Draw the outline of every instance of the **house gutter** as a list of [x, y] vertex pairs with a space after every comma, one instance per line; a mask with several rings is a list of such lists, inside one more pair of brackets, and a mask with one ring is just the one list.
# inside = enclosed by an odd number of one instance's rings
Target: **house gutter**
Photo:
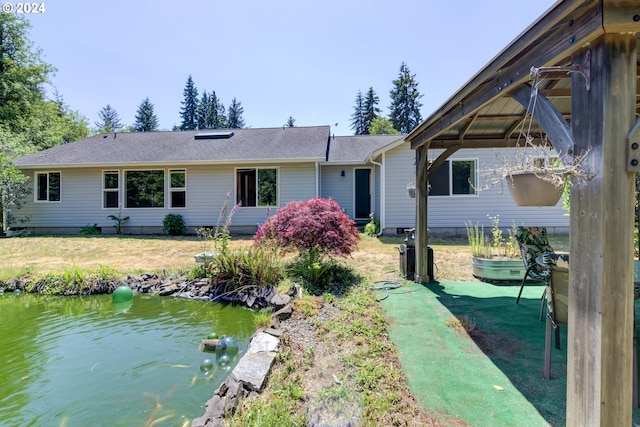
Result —
[[[368, 158], [368, 162], [372, 163], [373, 165], [377, 165], [380, 169], [380, 200], [380, 231], [378, 234], [378, 236], [382, 235], [385, 227], [385, 221], [386, 217], [385, 210], [386, 212], [385, 181], [385, 172], [384, 163], [377, 162], [373, 160], [373, 152], [371, 152]], [[385, 153], [382, 153], [383, 162], [384, 161]]]

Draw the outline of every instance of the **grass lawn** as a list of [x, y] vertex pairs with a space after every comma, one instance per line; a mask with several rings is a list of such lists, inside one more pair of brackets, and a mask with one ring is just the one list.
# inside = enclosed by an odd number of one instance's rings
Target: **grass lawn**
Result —
[[[0, 239], [0, 277], [6, 278], [19, 274], [27, 268], [33, 273], [61, 272], [76, 267], [92, 270], [103, 264], [121, 272], [130, 273], [185, 270], [195, 266], [194, 255], [213, 248], [207, 247], [195, 236], [150, 236], [69, 236], [55, 236]], [[372, 238], [363, 235], [358, 251], [345, 260], [372, 282], [388, 277], [388, 272], [399, 269], [398, 246], [403, 243], [404, 236]], [[471, 272], [471, 252], [466, 238], [432, 238], [429, 243], [434, 252], [435, 275], [438, 280], [464, 281], [473, 279]], [[559, 251], [568, 251], [568, 236], [550, 236], [551, 245]], [[251, 236], [233, 236], [230, 242], [230, 249], [252, 245]]]

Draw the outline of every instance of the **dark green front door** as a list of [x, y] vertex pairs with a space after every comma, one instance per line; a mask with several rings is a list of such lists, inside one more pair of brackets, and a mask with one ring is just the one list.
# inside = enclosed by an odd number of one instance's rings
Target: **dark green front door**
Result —
[[371, 173], [371, 169], [355, 169], [355, 219], [361, 219], [368, 218], [371, 211], [370, 177]]

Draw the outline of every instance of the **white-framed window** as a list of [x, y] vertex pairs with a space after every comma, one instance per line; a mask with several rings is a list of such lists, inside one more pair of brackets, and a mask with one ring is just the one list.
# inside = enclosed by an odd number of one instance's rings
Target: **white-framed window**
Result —
[[119, 190], [120, 186], [119, 171], [115, 170], [116, 171], [103, 171], [103, 208], [107, 209], [114, 208], [118, 208], [120, 203]]
[[164, 208], [165, 191], [164, 170], [129, 170], [124, 172], [125, 204], [125, 208]]
[[277, 198], [278, 192], [278, 168], [238, 168], [236, 171], [236, 203], [241, 203], [243, 207], [250, 206], [277, 206], [278, 202]]
[[186, 208], [186, 170], [182, 169], [181, 170], [175, 169], [177, 170], [169, 170], [169, 182], [170, 204], [170, 208]]
[[61, 202], [61, 172], [57, 171], [55, 172], [36, 172], [34, 181], [35, 189], [35, 202]]
[[477, 195], [477, 160], [473, 159], [463, 159], [459, 160], [446, 160], [429, 178], [429, 196], [462, 196]]

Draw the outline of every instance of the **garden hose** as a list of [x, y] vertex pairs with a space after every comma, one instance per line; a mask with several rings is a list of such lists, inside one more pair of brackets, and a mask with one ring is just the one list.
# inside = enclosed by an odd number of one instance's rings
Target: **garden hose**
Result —
[[382, 281], [377, 281], [369, 288], [376, 291], [385, 290], [385, 296], [381, 298], [376, 298], [378, 302], [386, 299], [389, 295], [389, 290], [394, 289], [401, 287], [401, 283], [396, 280], [380, 280]]

